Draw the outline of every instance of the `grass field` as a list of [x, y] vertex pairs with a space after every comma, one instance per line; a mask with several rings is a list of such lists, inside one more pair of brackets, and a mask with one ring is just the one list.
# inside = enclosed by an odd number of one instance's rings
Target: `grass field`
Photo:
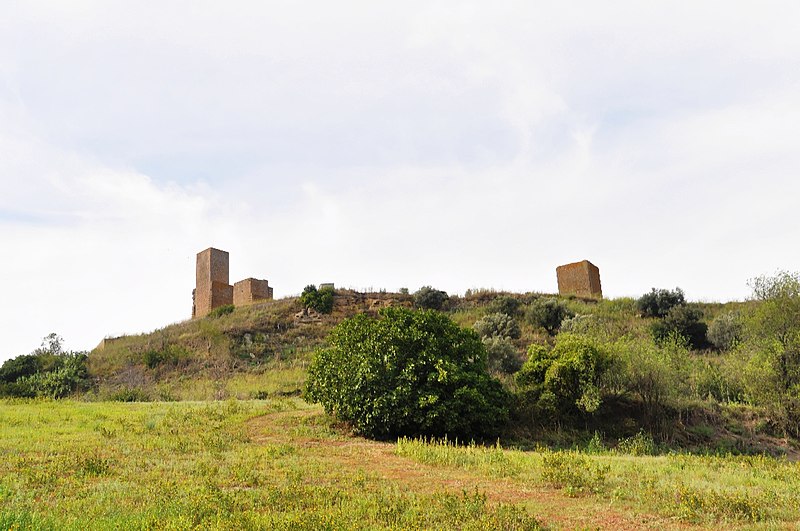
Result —
[[491, 529], [584, 528], [628, 529], [647, 528], [796, 528], [800, 519], [800, 464], [766, 457], [640, 456], [608, 452], [598, 447], [589, 452], [520, 451], [414, 440], [380, 443], [353, 437], [334, 427], [322, 411], [296, 398], [262, 401], [117, 403], [113, 402], [0, 401], [0, 529]]

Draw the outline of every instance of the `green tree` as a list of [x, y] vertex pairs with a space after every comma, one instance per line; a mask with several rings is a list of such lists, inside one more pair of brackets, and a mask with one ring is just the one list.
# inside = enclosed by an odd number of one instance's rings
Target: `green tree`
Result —
[[685, 304], [684, 292], [680, 288], [676, 288], [674, 291], [652, 288], [651, 292], [644, 295], [637, 300], [636, 305], [638, 310], [643, 317], [665, 317], [673, 307]]
[[324, 287], [319, 290], [313, 285], [307, 285], [299, 298], [301, 303], [305, 308], [313, 309], [319, 313], [328, 314], [332, 312], [334, 303], [334, 298], [335, 290], [329, 287]]
[[526, 312], [525, 318], [531, 325], [543, 328], [552, 336], [556, 333], [565, 319], [575, 316], [563, 303], [554, 298], [548, 298], [546, 299], [536, 299], [530, 306]]
[[783, 417], [785, 430], [795, 435], [800, 435], [800, 274], [782, 271], [773, 276], [761, 276], [751, 280], [750, 284], [755, 298], [759, 302], [748, 324], [749, 346], [756, 353], [751, 357], [749, 370], [762, 376], [760, 388], [750, 390], [756, 398], [775, 406]]
[[570, 415], [580, 413], [592, 413], [598, 409], [602, 401], [602, 383], [604, 375], [611, 365], [612, 359], [608, 352], [590, 338], [568, 334], [560, 334], [552, 351], [541, 345], [531, 345], [528, 352], [528, 359], [515, 377], [525, 404], [532, 409], [534, 415], [538, 414], [554, 419], [564, 415]]
[[416, 311], [403, 308], [384, 308], [376, 318], [361, 314], [343, 321], [333, 329], [328, 339], [328, 347], [317, 351], [309, 369], [306, 392], [308, 399], [322, 404], [327, 412], [351, 424], [357, 432], [367, 437], [383, 439], [406, 435], [449, 436], [464, 439], [495, 437], [506, 421], [508, 396], [499, 383], [488, 375], [485, 348], [474, 331], [461, 328], [443, 314], [431, 310]]
[[696, 308], [686, 305], [679, 305], [671, 308], [665, 317], [652, 323], [651, 330], [653, 336], [656, 341], [662, 341], [676, 334], [684, 338], [692, 348], [699, 349], [708, 347], [707, 336], [708, 327], [702, 320], [702, 312]]
[[444, 310], [449, 298], [448, 294], [444, 291], [433, 288], [430, 286], [424, 286], [414, 293], [414, 304], [416, 308], [427, 309], [440, 310]]

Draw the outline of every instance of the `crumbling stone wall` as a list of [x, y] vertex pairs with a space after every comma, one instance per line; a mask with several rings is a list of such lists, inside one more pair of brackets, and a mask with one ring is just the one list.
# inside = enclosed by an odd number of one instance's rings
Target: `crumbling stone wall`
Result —
[[273, 297], [273, 289], [268, 285], [268, 281], [254, 278], [249, 278], [235, 283], [233, 289], [233, 305], [238, 306], [248, 304], [261, 300], [271, 300]]
[[193, 317], [202, 317], [208, 314], [214, 308], [233, 303], [233, 286], [229, 285], [229, 252], [209, 248], [197, 254], [196, 269], [196, 287], [194, 293]]
[[599, 270], [596, 266], [587, 260], [582, 260], [584, 261], [567, 264], [560, 266], [556, 268], [559, 293], [561, 295], [574, 295], [587, 298], [602, 298], [602, 293]]

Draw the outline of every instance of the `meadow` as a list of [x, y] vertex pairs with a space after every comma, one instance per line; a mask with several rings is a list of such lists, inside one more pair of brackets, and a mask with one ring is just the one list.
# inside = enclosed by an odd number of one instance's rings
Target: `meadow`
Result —
[[109, 402], [9, 400], [0, 403], [0, 529], [554, 529], [723, 528], [762, 529], [795, 528], [800, 520], [800, 464], [781, 458], [757, 456], [638, 455], [652, 452], [650, 440], [633, 438], [612, 451], [596, 441], [576, 450], [537, 449], [532, 451], [414, 439], [380, 442], [354, 437], [319, 409], [297, 398], [203, 402]]

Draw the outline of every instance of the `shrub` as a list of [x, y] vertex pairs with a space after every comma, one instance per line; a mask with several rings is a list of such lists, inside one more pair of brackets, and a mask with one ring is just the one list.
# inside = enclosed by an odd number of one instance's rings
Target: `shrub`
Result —
[[150, 401], [150, 397], [140, 388], [130, 388], [126, 387], [118, 390], [109, 395], [108, 401], [127, 402], [146, 402]]
[[698, 349], [707, 347], [708, 345], [706, 337], [707, 333], [707, 325], [701, 321], [702, 316], [702, 312], [695, 308], [685, 305], [680, 305], [671, 308], [666, 316], [662, 319], [653, 323], [651, 327], [651, 331], [655, 340], [661, 341], [672, 335], [676, 334], [684, 338], [694, 348]]
[[213, 309], [208, 314], [209, 317], [214, 318], [218, 318], [232, 313], [235, 308], [233, 304], [226, 304], [228, 305], [223, 305]]
[[708, 341], [721, 351], [727, 351], [734, 347], [742, 338], [743, 327], [740, 316], [737, 312], [727, 312], [719, 315], [712, 321], [708, 328], [707, 335]]
[[485, 316], [476, 322], [473, 327], [478, 334], [483, 338], [497, 336], [503, 338], [518, 339], [521, 334], [520, 328], [518, 324], [513, 318], [506, 314], [502, 313], [493, 313]]
[[88, 374], [86, 366], [87, 355], [82, 353], [60, 355], [62, 362], [57, 369], [46, 372], [38, 372], [32, 375], [23, 377], [17, 380], [17, 384], [28, 388], [28, 392], [38, 397], [45, 397], [57, 399], [65, 397], [84, 387], [88, 380]]
[[519, 311], [520, 301], [514, 297], [508, 296], [499, 296], [490, 303], [488, 308], [490, 313], [502, 313], [511, 316], [516, 316]]
[[599, 492], [604, 487], [607, 475], [611, 466], [595, 464], [592, 459], [577, 452], [567, 451], [543, 451], [542, 456], [542, 478], [555, 487], [562, 488], [568, 496], [573, 497], [580, 495]]
[[556, 299], [552, 298], [546, 299], [537, 299], [531, 304], [526, 313], [526, 319], [531, 325], [543, 328], [551, 335], [555, 334], [564, 319], [573, 317], [574, 314], [562, 303]]
[[33, 375], [41, 369], [41, 364], [39, 356], [32, 354], [22, 355], [12, 359], [6, 360], [0, 368], [0, 382], [14, 383], [21, 377]]
[[427, 309], [440, 310], [444, 309], [449, 299], [448, 294], [444, 291], [435, 289], [430, 286], [424, 286], [414, 293], [414, 304], [416, 308]]
[[524, 402], [536, 412], [551, 416], [581, 412], [590, 414], [598, 409], [602, 400], [602, 379], [606, 371], [610, 368], [612, 359], [606, 351], [586, 337], [563, 334], [558, 339], [554, 348], [549, 351], [541, 345], [530, 345], [528, 359], [517, 374], [516, 381], [523, 395]]
[[488, 337], [484, 337], [482, 341], [487, 351], [488, 366], [490, 370], [510, 374], [516, 372], [522, 367], [523, 360], [512, 342], [508, 338], [496, 335]]
[[617, 354], [619, 363], [614, 366], [613, 376], [615, 388], [622, 393], [631, 394], [641, 402], [647, 421], [652, 422], [658, 420], [665, 406], [674, 398], [682, 396], [688, 392], [688, 382], [689, 377], [688, 354], [683, 343], [666, 340], [657, 346], [648, 340], [634, 339], [624, 339], [615, 343], [612, 347]]
[[334, 303], [334, 289], [330, 287], [324, 287], [318, 291], [315, 285], [307, 285], [304, 289], [300, 297], [300, 301], [303, 306], [324, 314], [328, 314], [332, 312]]
[[376, 318], [361, 314], [343, 321], [333, 329], [328, 339], [329, 346], [316, 352], [308, 372], [306, 395], [310, 401], [322, 403], [327, 412], [352, 425], [357, 433], [373, 438], [390, 438], [403, 435], [414, 436], [458, 437], [463, 440], [496, 436], [508, 415], [508, 397], [499, 382], [488, 376], [485, 348], [474, 331], [459, 327], [445, 315], [434, 311], [416, 311], [403, 308], [384, 308]]
[[680, 288], [676, 288], [674, 291], [652, 288], [651, 292], [644, 295], [636, 301], [636, 305], [639, 312], [643, 317], [665, 317], [673, 307], [685, 304], [684, 292]]

